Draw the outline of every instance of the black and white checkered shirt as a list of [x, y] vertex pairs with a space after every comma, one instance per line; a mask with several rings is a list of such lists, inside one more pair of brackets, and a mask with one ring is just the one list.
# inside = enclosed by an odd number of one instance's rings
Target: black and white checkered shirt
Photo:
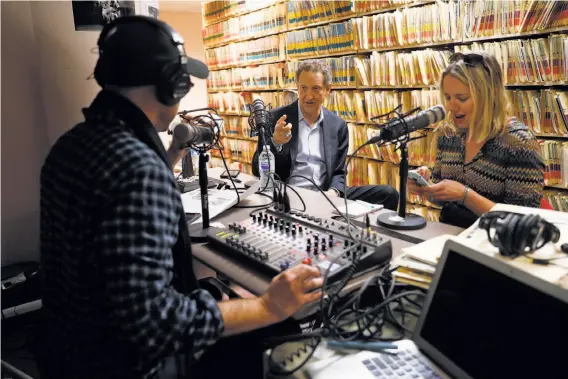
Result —
[[79, 124], [60, 138], [49, 154], [41, 171], [41, 262], [44, 278], [43, 304], [47, 322], [43, 329], [38, 347], [43, 358], [62, 371], [60, 377], [87, 378], [111, 378], [150, 377], [157, 371], [163, 358], [181, 351], [190, 351], [193, 357], [197, 357], [218, 339], [224, 327], [220, 312], [213, 297], [204, 290], [194, 290], [188, 297], [172, 288], [173, 267], [172, 248], [178, 238], [178, 222], [182, 204], [173, 174], [160, 157], [147, 145], [136, 138], [131, 127], [135, 123], [150, 124], [145, 115], [131, 103], [118, 95], [102, 91], [91, 106], [111, 106], [115, 115], [104, 122]]

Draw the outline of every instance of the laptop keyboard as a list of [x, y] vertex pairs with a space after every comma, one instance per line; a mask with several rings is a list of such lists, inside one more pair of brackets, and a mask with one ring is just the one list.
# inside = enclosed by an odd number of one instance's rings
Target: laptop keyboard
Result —
[[437, 379], [441, 377], [428, 367], [428, 364], [425, 360], [411, 352], [399, 349], [396, 354], [382, 354], [374, 358], [362, 360], [362, 362], [375, 378], [394, 378], [431, 379]]

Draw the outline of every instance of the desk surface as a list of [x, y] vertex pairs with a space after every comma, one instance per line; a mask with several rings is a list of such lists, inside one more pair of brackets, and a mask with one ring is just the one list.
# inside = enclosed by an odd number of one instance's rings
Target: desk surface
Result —
[[[215, 250], [207, 243], [191, 245], [194, 258], [215, 271], [222, 273], [235, 283], [254, 294], [259, 295], [263, 293], [269, 285], [271, 278], [255, 271], [251, 270], [250, 266], [236, 259]], [[437, 222], [429, 222], [425, 228], [415, 231], [393, 231], [377, 225], [377, 216], [382, 213], [391, 211], [382, 210], [372, 215], [371, 223], [377, 232], [386, 235], [391, 239], [393, 251], [393, 258], [399, 255], [403, 248], [433, 237], [443, 234], [457, 235], [464, 229]], [[304, 189], [296, 188], [306, 204], [308, 213], [321, 218], [330, 218], [332, 214], [332, 207], [327, 202], [321, 193]], [[225, 225], [246, 219], [254, 208], [237, 208], [233, 207], [214, 218], [211, 223], [219, 222]], [[267, 204], [271, 201], [267, 197], [256, 194], [242, 201], [240, 205], [246, 206]], [[302, 203], [294, 193], [290, 191], [291, 208], [302, 209]], [[220, 168], [213, 168], [208, 170], [208, 176], [218, 179], [224, 170]], [[241, 173], [238, 178], [243, 182], [237, 187], [242, 187], [243, 183], [256, 178]], [[344, 204], [344, 199], [335, 197], [330, 199], [337, 206]], [[353, 220], [362, 221], [361, 218]]]

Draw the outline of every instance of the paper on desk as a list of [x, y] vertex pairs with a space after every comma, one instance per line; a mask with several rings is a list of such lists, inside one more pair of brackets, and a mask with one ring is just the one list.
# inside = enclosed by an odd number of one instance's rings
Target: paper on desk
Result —
[[427, 240], [415, 245], [401, 249], [402, 255], [393, 261], [393, 265], [396, 265], [400, 260], [409, 259], [409, 258], [419, 262], [433, 266], [435, 267], [442, 253], [445, 244], [448, 239], [455, 236], [444, 234], [428, 240]]
[[[228, 209], [237, 203], [237, 196], [235, 192], [231, 190], [225, 190], [209, 189], [208, 192], [209, 218], [211, 219]], [[185, 213], [202, 214], [201, 199], [201, 191], [198, 189], [194, 191], [183, 193], [181, 196], [183, 208]], [[191, 224], [201, 223], [203, 218], [201, 216], [191, 223]]]

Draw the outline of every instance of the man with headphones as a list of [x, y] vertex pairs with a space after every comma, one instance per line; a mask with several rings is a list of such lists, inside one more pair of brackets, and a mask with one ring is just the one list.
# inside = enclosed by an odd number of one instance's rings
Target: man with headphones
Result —
[[36, 354], [42, 378], [151, 378], [164, 376], [163, 361], [177, 354], [186, 354], [189, 377], [228, 375], [235, 370], [230, 361], [254, 352], [254, 363], [244, 362], [238, 369], [245, 377], [260, 376], [261, 351], [259, 342], [244, 335], [240, 347], [222, 357], [224, 364], [204, 368], [200, 361], [212, 364], [211, 350], [234, 337], [216, 342], [221, 338], [262, 328], [285, 321], [302, 306], [319, 298], [323, 281], [317, 268], [304, 265], [297, 266], [275, 277], [265, 294], [257, 298], [217, 302], [207, 291], [200, 289], [191, 266], [191, 247], [180, 196], [171, 168], [185, 154], [174, 141], [166, 152], [157, 134], [165, 131], [178, 111], [179, 100], [193, 87], [190, 76], [205, 79], [209, 71], [203, 63], [186, 56], [182, 38], [165, 23], [148, 17], [128, 16], [117, 19], [103, 29], [98, 42], [99, 57], [95, 70], [95, 78], [102, 88], [91, 105], [83, 110], [86, 119], [61, 136], [51, 150], [41, 170], [41, 256], [44, 323], [37, 329]]

